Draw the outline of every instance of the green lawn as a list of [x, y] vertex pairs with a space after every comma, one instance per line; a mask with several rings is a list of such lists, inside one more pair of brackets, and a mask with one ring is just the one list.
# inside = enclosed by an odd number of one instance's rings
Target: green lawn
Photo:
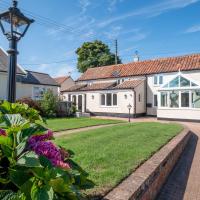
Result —
[[114, 124], [118, 123], [122, 123], [124, 121], [114, 120], [105, 119], [89, 118], [57, 118], [55, 119], [49, 119], [47, 120], [47, 124], [46, 126], [50, 129], [54, 131], [64, 130], [69, 129], [73, 129], [87, 127], [99, 125]]
[[135, 123], [119, 125], [111, 127], [107, 127], [68, 135], [63, 138], [56, 138], [56, 143], [74, 151], [75, 153], [75, 160], [79, 162], [82, 167], [90, 174], [90, 178], [98, 185], [91, 191], [88, 193], [98, 194], [106, 192], [113, 187], [134, 170], [142, 162], [150, 157], [154, 153], [182, 130], [182, 126], [177, 124], [164, 124], [153, 122], [149, 122], [147, 123]]

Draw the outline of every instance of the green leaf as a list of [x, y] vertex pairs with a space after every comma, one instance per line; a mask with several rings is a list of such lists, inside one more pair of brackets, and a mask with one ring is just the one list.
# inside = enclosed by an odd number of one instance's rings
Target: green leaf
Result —
[[66, 184], [64, 180], [62, 179], [64, 178], [59, 177], [61, 178], [51, 179], [49, 183], [51, 187], [52, 186], [54, 190], [54, 191], [59, 193], [61, 194], [67, 192], [69, 192], [70, 191], [69, 184]]
[[21, 131], [22, 135], [22, 138], [25, 139], [33, 135], [37, 135], [36, 134], [38, 135], [43, 133], [48, 130], [46, 129], [48, 128], [46, 128], [39, 124], [31, 124], [31, 127], [28, 128]]
[[21, 192], [23, 192], [25, 194], [26, 198], [26, 200], [30, 200], [31, 198], [31, 189], [33, 185], [35, 177], [34, 179], [34, 177], [30, 179], [26, 182], [20, 187]]
[[3, 200], [22, 200], [21, 196], [20, 198], [21, 194], [14, 193], [13, 191], [9, 190], [0, 190], [0, 199]]
[[1, 145], [1, 148], [4, 155], [9, 158], [12, 157], [13, 149], [9, 146], [5, 145]]
[[24, 150], [25, 150], [26, 146], [27, 143], [25, 141], [20, 143], [19, 144], [16, 148], [16, 153], [18, 157]]
[[35, 182], [32, 187], [31, 190], [31, 196], [32, 200], [53, 200], [54, 194], [54, 192], [52, 187], [47, 185], [43, 186], [38, 186], [38, 183]]
[[46, 167], [51, 168], [53, 167], [51, 161], [45, 157], [44, 156], [40, 156], [39, 158], [40, 162], [40, 164], [46, 168]]
[[24, 153], [19, 159], [18, 158], [17, 165], [28, 167], [41, 167], [39, 160], [38, 155], [37, 155], [33, 152], [28, 152]]
[[11, 138], [10, 138], [6, 136], [0, 136], [0, 145], [1, 145], [11, 146], [12, 145], [12, 141]]
[[24, 170], [22, 171], [23, 170], [18, 170], [10, 169], [9, 172], [10, 174], [10, 178], [13, 183], [18, 187], [20, 188], [21, 186], [31, 178], [31, 175]]
[[7, 126], [9, 127], [16, 126], [20, 126], [27, 122], [20, 114], [5, 114], [3, 117]]

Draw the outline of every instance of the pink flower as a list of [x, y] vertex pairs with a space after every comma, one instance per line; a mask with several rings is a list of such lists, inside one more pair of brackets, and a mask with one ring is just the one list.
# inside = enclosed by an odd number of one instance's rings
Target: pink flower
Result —
[[7, 136], [6, 131], [2, 129], [0, 129], [0, 136]]
[[53, 133], [52, 131], [48, 131], [48, 133], [44, 135], [41, 135], [31, 136], [28, 141], [29, 148], [34, 151], [37, 155], [44, 156], [50, 160], [53, 166], [59, 167], [65, 169], [70, 169], [70, 168], [69, 164], [64, 162], [64, 159], [60, 149], [53, 144], [52, 142], [46, 140], [52, 139], [51, 138], [53, 137]]

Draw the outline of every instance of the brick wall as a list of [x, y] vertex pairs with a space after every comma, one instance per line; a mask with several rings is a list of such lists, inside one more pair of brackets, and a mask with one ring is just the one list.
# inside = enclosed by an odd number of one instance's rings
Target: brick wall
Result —
[[173, 168], [184, 149], [191, 135], [191, 134], [186, 127], [182, 132], [174, 138], [166, 145], [162, 148], [148, 160], [126, 179], [109, 193], [109, 194], [105, 196], [104, 200], [153, 200], [166, 180], [169, 174]]

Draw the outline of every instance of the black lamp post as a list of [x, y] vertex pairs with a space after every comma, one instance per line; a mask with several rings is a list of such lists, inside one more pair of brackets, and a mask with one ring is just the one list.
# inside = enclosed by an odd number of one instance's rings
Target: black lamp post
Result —
[[130, 103], [127, 107], [129, 111], [129, 123], [130, 121], [130, 112], [132, 107]]
[[28, 29], [30, 25], [30, 24], [34, 22], [34, 20], [30, 19], [22, 14], [20, 10], [17, 7], [17, 1], [13, 0], [13, 6], [9, 8], [9, 10], [0, 14], [0, 26], [3, 33], [7, 38], [9, 41], [9, 50], [7, 51], [9, 55], [9, 66], [8, 71], [7, 100], [12, 103], [14, 103], [16, 99], [16, 80], [17, 60], [17, 53], [18, 55], [17, 46], [17, 42], [24, 36]]

